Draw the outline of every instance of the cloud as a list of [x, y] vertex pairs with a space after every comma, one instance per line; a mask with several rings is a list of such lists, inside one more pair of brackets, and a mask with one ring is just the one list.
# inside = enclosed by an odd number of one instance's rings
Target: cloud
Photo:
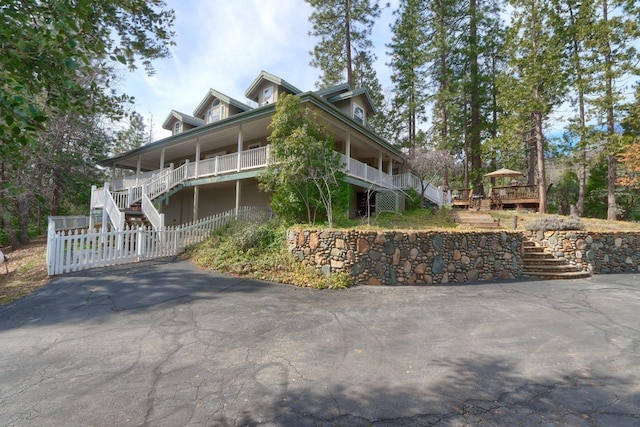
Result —
[[[210, 87], [244, 102], [244, 92], [262, 69], [282, 78], [302, 90], [313, 90], [320, 73], [309, 65], [311, 52], [315, 42], [308, 34], [311, 27], [308, 18], [312, 10], [304, 0], [247, 0], [225, 1], [167, 0], [168, 6], [176, 11], [175, 30], [175, 46], [171, 48], [172, 57], [154, 62], [156, 73], [152, 76], [147, 76], [140, 70], [125, 76], [123, 91], [136, 97], [135, 109], [145, 116], [153, 115], [153, 131], [155, 140], [165, 137], [170, 133], [161, 128], [163, 122], [172, 109], [191, 114]], [[384, 21], [376, 23], [375, 42], [377, 51], [379, 72], [382, 80], [388, 79], [388, 71], [382, 69], [387, 61], [385, 57], [385, 35], [388, 31], [391, 11], [387, 10], [383, 14]], [[383, 81], [383, 87], [387, 87], [390, 83]]]

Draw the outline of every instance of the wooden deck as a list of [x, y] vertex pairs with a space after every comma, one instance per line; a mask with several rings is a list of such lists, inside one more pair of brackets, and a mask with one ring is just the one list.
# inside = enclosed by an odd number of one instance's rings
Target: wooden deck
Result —
[[482, 210], [495, 210], [525, 208], [538, 210], [540, 201], [536, 185], [517, 185], [515, 186], [493, 187], [486, 196], [473, 194], [470, 189], [459, 189], [453, 191], [452, 206], [456, 208]]

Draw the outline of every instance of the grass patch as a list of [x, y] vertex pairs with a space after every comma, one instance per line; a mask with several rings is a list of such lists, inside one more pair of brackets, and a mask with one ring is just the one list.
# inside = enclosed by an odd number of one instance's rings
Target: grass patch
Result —
[[46, 270], [46, 236], [33, 239], [31, 243], [14, 251], [2, 250], [9, 260], [8, 267], [10, 273], [6, 274], [6, 270], [4, 265], [0, 265], [0, 305], [8, 304], [27, 295], [45, 285], [49, 280]]
[[[454, 228], [458, 226], [451, 218], [448, 214], [449, 210], [445, 208], [434, 210], [427, 208], [415, 208], [400, 213], [388, 212], [383, 212], [377, 215], [373, 215], [369, 218], [343, 220], [337, 223], [337, 228], [371, 229], [390, 230], [412, 230], [439, 229]], [[310, 227], [306, 225], [304, 227]]]
[[326, 276], [309, 267], [298, 262], [286, 248], [286, 233], [287, 227], [276, 219], [266, 223], [258, 224], [243, 222], [235, 222], [224, 228], [215, 231], [210, 239], [199, 245], [188, 249], [185, 255], [199, 266], [231, 274], [250, 277], [256, 279], [284, 283], [304, 287], [310, 287], [322, 289], [340, 289], [348, 287], [352, 279], [346, 274], [333, 274]]
[[[561, 216], [553, 214], [544, 214], [522, 210], [509, 210], [507, 211], [490, 211], [489, 214], [495, 219], [500, 219], [503, 226], [508, 229], [513, 229], [513, 219], [517, 216], [517, 226], [516, 230], [522, 231], [526, 230], [528, 225], [538, 222], [546, 222], [545, 218], [550, 218], [557, 217], [561, 221], [570, 219], [570, 216]], [[640, 223], [628, 221], [610, 221], [603, 219], [580, 217], [579, 220], [584, 224], [584, 230], [592, 232], [640, 232]]]

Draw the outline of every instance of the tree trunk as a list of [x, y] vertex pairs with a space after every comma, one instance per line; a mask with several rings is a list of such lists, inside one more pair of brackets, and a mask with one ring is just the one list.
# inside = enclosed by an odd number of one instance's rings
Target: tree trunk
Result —
[[586, 194], [587, 164], [586, 153], [587, 138], [586, 131], [586, 121], [584, 88], [583, 75], [583, 70], [580, 55], [580, 45], [575, 32], [576, 23], [573, 11], [572, 4], [567, 2], [572, 26], [574, 29], [572, 33], [573, 40], [572, 41], [574, 65], [576, 74], [576, 83], [578, 95], [579, 107], [579, 135], [580, 139], [579, 146], [580, 164], [578, 176], [579, 184], [578, 199], [576, 204], [576, 208], [578, 216], [582, 217], [584, 213]]
[[480, 85], [479, 76], [478, 53], [477, 43], [476, 0], [470, 0], [469, 9], [469, 26], [470, 30], [469, 41], [470, 103], [470, 113], [471, 117], [470, 130], [470, 144], [471, 162], [472, 178], [475, 191], [479, 194], [484, 194], [482, 178], [481, 139], [480, 129], [481, 125]]
[[352, 60], [351, 43], [350, 20], [350, 0], [345, 0], [345, 33], [346, 47], [347, 77], [347, 81], [351, 88], [355, 90], [354, 84], [353, 73]]
[[610, 42], [608, 14], [608, 0], [603, 0], [603, 19], [607, 33], [605, 39], [605, 98], [607, 130], [608, 170], [607, 179], [608, 183], [607, 206], [607, 219], [614, 222], [617, 218], [617, 205], [615, 195], [617, 172], [617, 159], [615, 155], [615, 130], [614, 107], [613, 84], [613, 70], [611, 46]]
[[547, 198], [546, 177], [544, 153], [544, 141], [542, 121], [542, 112], [534, 112], [535, 126], [535, 134], [537, 158], [537, 182], [539, 198], [539, 213], [547, 213]]

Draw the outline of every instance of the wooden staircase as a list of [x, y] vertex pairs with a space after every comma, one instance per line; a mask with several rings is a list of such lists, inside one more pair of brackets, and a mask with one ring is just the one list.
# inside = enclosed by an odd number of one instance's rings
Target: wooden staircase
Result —
[[125, 217], [125, 223], [128, 227], [132, 228], [143, 227], [147, 227], [151, 226], [151, 223], [142, 211], [139, 201], [130, 207], [123, 210]]
[[450, 212], [450, 216], [457, 224], [483, 229], [501, 229], [500, 223], [495, 221], [489, 214], [465, 210], [453, 210]]
[[540, 279], [569, 279], [586, 278], [591, 276], [590, 272], [582, 270], [579, 266], [569, 264], [566, 260], [557, 258], [533, 241], [525, 240], [523, 243], [523, 254], [524, 270], [523, 274], [525, 278]]

